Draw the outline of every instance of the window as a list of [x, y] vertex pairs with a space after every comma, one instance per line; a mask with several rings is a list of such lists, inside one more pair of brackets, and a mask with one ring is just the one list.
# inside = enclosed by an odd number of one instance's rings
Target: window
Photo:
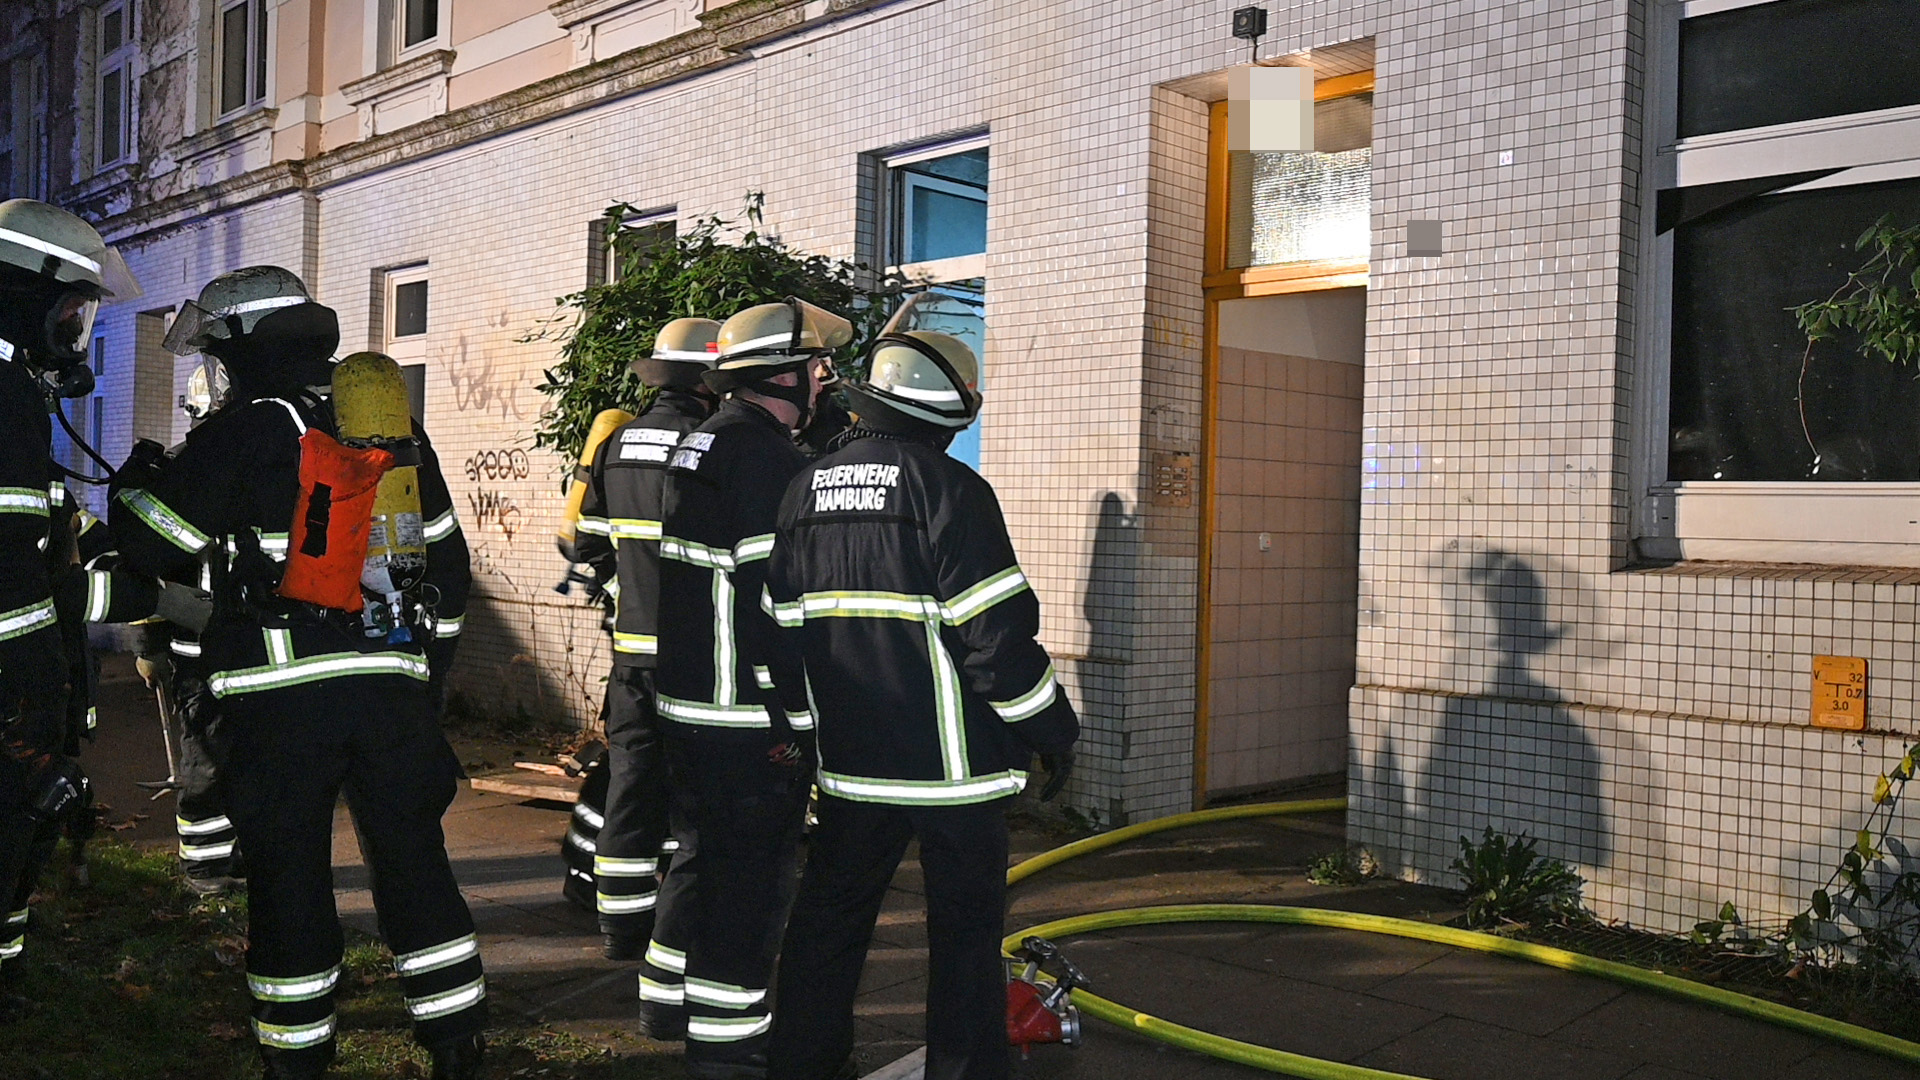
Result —
[[623, 276], [651, 263], [654, 253], [663, 246], [672, 244], [677, 235], [677, 210], [669, 208], [620, 217], [604, 216], [591, 221], [589, 231], [588, 285], [612, 284]]
[[1642, 276], [1643, 352], [1654, 377], [1640, 416], [1636, 542], [1650, 557], [1920, 565], [1920, 529], [1904, 506], [1920, 493], [1920, 385], [1913, 369], [1860, 355], [1851, 342], [1824, 342], [1810, 349], [1791, 309], [1832, 295], [1864, 260], [1855, 238], [1885, 215], [1901, 226], [1920, 225], [1920, 54], [1901, 44], [1912, 13], [1907, 0], [1673, 0], [1660, 7], [1646, 127], [1657, 150], [1648, 168], [1655, 210], [1641, 226], [1652, 272]]
[[92, 368], [97, 381], [106, 375], [106, 337], [96, 335], [93, 341], [92, 358]]
[[137, 50], [130, 4], [123, 1], [102, 6], [96, 13], [95, 117], [97, 168], [104, 168], [130, 157], [132, 149], [131, 101], [133, 89], [133, 58]]
[[434, 44], [440, 36], [440, 0], [393, 0], [395, 27], [396, 55], [402, 56], [417, 49]]
[[1372, 92], [1364, 92], [1318, 100], [1314, 106], [1314, 146], [1312, 152], [1238, 153], [1229, 154], [1229, 207], [1227, 266], [1237, 268], [1309, 262], [1367, 262], [1370, 244]]
[[[931, 288], [944, 299], [934, 310], [937, 321], [928, 328], [951, 334], [969, 345], [981, 363], [981, 389], [986, 383], [985, 324], [989, 153], [986, 138], [982, 136], [888, 156], [884, 160], [887, 262], [891, 270]], [[950, 455], [979, 470], [982, 418], [956, 437], [947, 451]]]
[[424, 421], [424, 403], [426, 383], [426, 349], [430, 310], [429, 305], [430, 289], [426, 265], [388, 271], [384, 274], [383, 299], [384, 321], [383, 350], [399, 364], [407, 383], [411, 413], [416, 421]]
[[7, 94], [10, 100], [12, 152], [9, 176], [5, 178], [10, 196], [45, 199], [49, 189], [46, 150], [48, 146], [48, 92], [46, 58], [44, 53], [34, 53], [16, 59], [11, 65], [10, 87], [0, 87], [0, 94]]
[[218, 59], [216, 100], [220, 117], [226, 117], [264, 100], [267, 96], [270, 47], [267, 0], [222, 0], [218, 12], [215, 31], [215, 54]]

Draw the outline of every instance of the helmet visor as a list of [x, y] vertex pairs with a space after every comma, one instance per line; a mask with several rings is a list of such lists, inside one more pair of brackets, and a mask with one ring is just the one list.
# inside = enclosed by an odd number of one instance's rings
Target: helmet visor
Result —
[[99, 304], [99, 298], [77, 290], [60, 293], [48, 315], [46, 326], [47, 343], [55, 356], [68, 360], [76, 360], [85, 357], [90, 343], [91, 333]]
[[163, 348], [179, 356], [188, 356], [199, 352], [208, 339], [207, 333], [209, 326], [217, 324], [218, 320], [193, 300], [183, 301], [179, 311], [174, 316], [168, 331], [162, 343]]
[[114, 304], [137, 299], [144, 295], [144, 291], [117, 248], [108, 246], [101, 259], [101, 273], [104, 291], [109, 295], [107, 302]]
[[832, 312], [790, 295], [787, 302], [795, 311], [793, 339], [789, 352], [797, 352], [815, 350], [831, 351], [847, 345], [854, 340], [854, 329], [850, 321]]

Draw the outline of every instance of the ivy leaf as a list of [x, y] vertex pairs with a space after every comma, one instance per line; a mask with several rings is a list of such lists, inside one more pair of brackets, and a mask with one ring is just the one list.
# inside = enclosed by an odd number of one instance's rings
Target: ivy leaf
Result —
[[1871, 862], [1879, 859], [1879, 854], [1874, 847], [1870, 830], [1861, 828], [1856, 835], [1855, 850], [1864, 862]]
[[1888, 776], [1883, 776], [1878, 779], [1875, 787], [1872, 800], [1875, 805], [1884, 804], [1891, 795], [1891, 782]]
[[1814, 916], [1823, 921], [1831, 921], [1833, 914], [1833, 908], [1831, 896], [1827, 890], [1823, 888], [1815, 891], [1812, 895], [1812, 905]]

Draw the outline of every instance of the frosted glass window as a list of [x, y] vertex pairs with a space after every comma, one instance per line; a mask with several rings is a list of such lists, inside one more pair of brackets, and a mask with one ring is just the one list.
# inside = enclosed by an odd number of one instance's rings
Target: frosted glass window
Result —
[[1315, 108], [1315, 152], [1298, 153], [1233, 154], [1230, 161], [1229, 266], [1240, 267], [1316, 261], [1365, 261], [1370, 250], [1371, 142], [1372, 95], [1361, 94], [1318, 103]]

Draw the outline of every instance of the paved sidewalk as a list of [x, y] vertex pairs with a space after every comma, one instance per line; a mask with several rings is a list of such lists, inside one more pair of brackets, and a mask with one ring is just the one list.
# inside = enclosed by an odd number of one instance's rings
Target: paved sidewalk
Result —
[[[1314, 928], [1249, 925], [1185, 925], [1094, 933], [1062, 943], [1101, 995], [1170, 1020], [1289, 1051], [1441, 1080], [1920, 1080], [1920, 1071], [1778, 1028], [1570, 973], [1421, 942]], [[594, 918], [561, 900], [559, 846], [566, 808], [462, 789], [445, 822], [450, 854], [477, 921], [495, 1006], [603, 1043], [621, 1057], [678, 1053], [633, 1035], [636, 967], [601, 960]], [[1396, 883], [1323, 890], [1304, 881], [1306, 862], [1344, 843], [1338, 814], [1252, 821], [1165, 833], [1052, 868], [1013, 889], [1009, 931], [1070, 914], [1151, 904], [1229, 902], [1314, 905], [1441, 921], [1455, 914], [1449, 893]], [[910, 851], [883, 912], [858, 1006], [858, 1032], [865, 1069], [875, 1070], [920, 1046], [926, 946], [919, 869]], [[121, 836], [170, 843], [171, 799], [136, 803], [129, 781], [150, 778], [159, 755], [151, 702], [126, 664], [108, 667], [100, 746], [87, 756], [118, 819], [133, 809], [154, 815]], [[1014, 1071], [1021, 1080], [1216, 1080], [1272, 1075], [1180, 1051], [1089, 1020], [1086, 1047], [1041, 1047]], [[375, 926], [356, 841], [343, 809], [336, 825], [336, 880], [342, 917], [368, 932]], [[1032, 830], [1015, 831], [1016, 858], [1038, 853], [1058, 841]]]

